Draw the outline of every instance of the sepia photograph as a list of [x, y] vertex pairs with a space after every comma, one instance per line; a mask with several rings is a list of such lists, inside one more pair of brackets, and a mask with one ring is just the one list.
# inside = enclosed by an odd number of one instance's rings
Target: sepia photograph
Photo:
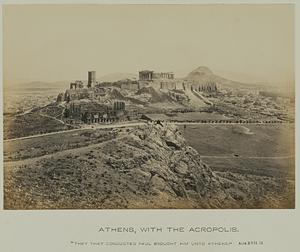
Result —
[[3, 210], [87, 209], [295, 209], [295, 48], [294, 4], [141, 4], [80, 4], [72, 5], [38, 4], [18, 5], [2, 5], [3, 40]]

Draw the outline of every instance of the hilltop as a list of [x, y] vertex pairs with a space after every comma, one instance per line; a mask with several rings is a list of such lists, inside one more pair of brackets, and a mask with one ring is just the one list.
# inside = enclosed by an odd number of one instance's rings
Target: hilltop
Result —
[[[74, 136], [74, 141], [79, 141], [76, 149], [64, 149], [56, 153], [18, 161], [7, 162], [5, 166], [5, 209], [58, 208], [219, 208], [248, 208], [291, 207], [287, 195], [291, 186], [286, 181], [268, 177], [236, 174], [228, 172], [214, 172], [207, 164], [203, 162], [198, 152], [187, 144], [178, 128], [172, 125], [159, 123], [114, 131], [112, 136], [96, 131]], [[87, 136], [94, 144], [86, 145], [80, 139]], [[101, 138], [101, 134], [107, 136], [99, 143], [96, 139]], [[57, 146], [54, 141], [51, 146]], [[76, 147], [76, 142], [72, 144]], [[56, 141], [60, 141], [59, 137]]]
[[256, 88], [261, 87], [261, 85], [253, 83], [245, 83], [227, 79], [217, 75], [213, 73], [214, 72], [207, 67], [205, 66], [200, 66], [188, 74], [184, 79], [188, 81], [195, 82], [205, 83], [206, 82], [216, 82], [219, 86], [229, 88], [247, 88], [245, 89], [252, 88]]

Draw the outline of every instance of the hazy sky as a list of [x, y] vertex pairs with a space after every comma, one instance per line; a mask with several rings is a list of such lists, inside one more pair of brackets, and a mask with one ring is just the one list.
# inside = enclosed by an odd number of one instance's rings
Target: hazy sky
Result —
[[135, 73], [142, 69], [153, 69], [159, 71], [173, 71], [178, 76], [185, 75], [198, 66], [207, 66], [216, 73], [239, 81], [286, 81], [293, 80], [294, 68], [294, 10], [292, 5], [130, 5], [23, 5], [15, 6], [11, 5], [3, 7], [4, 27], [3, 31], [4, 39], [4, 80], [5, 86], [20, 81], [34, 80], [51, 81], [82, 79], [87, 79], [87, 70], [96, 70], [98, 76], [116, 72]]

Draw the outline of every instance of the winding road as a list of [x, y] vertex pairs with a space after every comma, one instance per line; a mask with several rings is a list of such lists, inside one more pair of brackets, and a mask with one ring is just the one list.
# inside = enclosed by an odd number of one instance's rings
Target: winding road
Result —
[[[90, 129], [109, 129], [118, 128], [131, 127], [135, 127], [145, 125], [148, 123], [144, 122], [126, 122], [128, 123], [110, 124], [99, 124], [87, 125], [83, 127], [77, 129], [73, 129], [60, 131], [41, 134], [32, 135], [23, 137], [9, 139], [5, 139], [4, 142], [8, 142], [20, 140], [24, 139], [28, 139], [42, 137], [50, 135], [61, 134], [71, 132], [80, 131]], [[239, 124], [237, 125], [244, 124], [252, 124], [261, 125], [265, 124], [269, 125], [273, 124], [277, 124], [278, 123], [262, 122], [230, 122], [232, 121], [225, 122], [223, 119], [221, 123], [216, 121], [212, 122], [192, 122], [188, 121], [176, 122], [172, 121], [168, 122], [169, 124], [180, 125], [197, 125], [201, 124], [212, 125], [232, 125]]]
[[72, 132], [81, 131], [91, 129], [106, 129], [115, 128], [132, 127], [141, 126], [147, 124], [143, 122], [136, 122], [134, 123], [115, 124], [105, 125], [100, 124], [98, 125], [88, 125], [77, 129], [73, 129], [60, 131], [47, 133], [43, 134], [39, 134], [22, 137], [9, 139], [4, 140], [4, 142], [8, 142], [20, 140], [27, 139], [42, 137], [51, 135], [62, 134]]

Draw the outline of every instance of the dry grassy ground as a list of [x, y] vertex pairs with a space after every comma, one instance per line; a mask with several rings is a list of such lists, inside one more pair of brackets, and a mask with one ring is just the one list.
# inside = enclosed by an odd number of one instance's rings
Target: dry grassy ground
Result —
[[[213, 170], [234, 172], [244, 174], [260, 175], [280, 178], [281, 177], [293, 180], [295, 175], [294, 140], [294, 124], [244, 125], [246, 126], [236, 125], [206, 125], [196, 125], [180, 127], [182, 132], [188, 143], [197, 150], [201, 157]], [[249, 131], [244, 128], [249, 128]]]
[[14, 116], [4, 116], [3, 128], [4, 134], [4, 139], [16, 138], [43, 133], [54, 132], [68, 129], [68, 127], [57, 120], [49, 117], [43, 116], [36, 112], [32, 112], [34, 113], [29, 113], [24, 115]]
[[[35, 153], [33, 158], [24, 158], [20, 153], [22, 160], [4, 162], [4, 205], [5, 209], [105, 208], [294, 208], [294, 182], [283, 178], [228, 172], [215, 172], [206, 164], [202, 161], [198, 153], [187, 144], [180, 131], [175, 126], [161, 126], [157, 124], [128, 129], [120, 129], [111, 135], [108, 131], [95, 130], [94, 133], [89, 132], [89, 136], [68, 134], [69, 141], [61, 151], [55, 150], [45, 155], [34, 151], [40, 148], [52, 149], [51, 147], [35, 140], [26, 143], [26, 149]], [[53, 146], [62, 144], [62, 139], [52, 136], [48, 140]], [[30, 149], [30, 143], [36, 147]], [[10, 156], [15, 156], [11, 151]], [[22, 145], [23, 140], [18, 144]]]
[[4, 161], [14, 161], [37, 157], [59, 152], [64, 150], [80, 148], [86, 146], [93, 144], [100, 143], [104, 141], [109, 140], [114, 138], [117, 130], [113, 131], [110, 129], [103, 129], [99, 130], [89, 129], [84, 129], [79, 131], [73, 132], [66, 132], [58, 134], [48, 135], [41, 137], [25, 139], [13, 141], [4, 142]]

